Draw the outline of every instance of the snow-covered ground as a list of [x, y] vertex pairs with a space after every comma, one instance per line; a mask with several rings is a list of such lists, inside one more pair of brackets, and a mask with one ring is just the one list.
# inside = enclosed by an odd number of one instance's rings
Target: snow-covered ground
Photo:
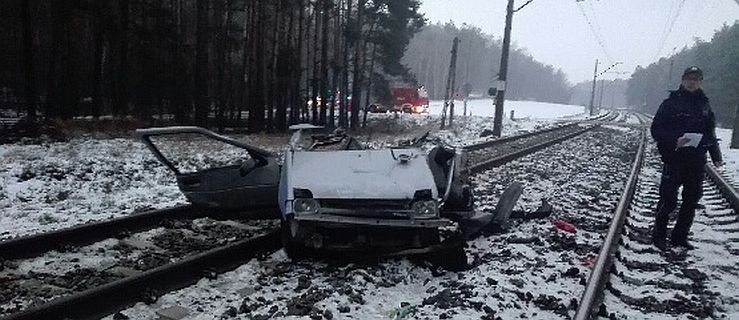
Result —
[[69, 142], [46, 143], [41, 145], [26, 145], [16, 144], [0, 145], [0, 239], [57, 229], [94, 220], [103, 220], [140, 210], [166, 207], [185, 203], [185, 199], [178, 190], [173, 175], [156, 161], [141, 143], [128, 139], [97, 140], [93, 139], [76, 139]]
[[739, 149], [730, 149], [731, 142], [732, 130], [720, 128], [716, 130], [716, 136], [720, 139], [719, 143], [725, 165], [724, 167], [719, 169], [728, 175], [735, 183], [739, 182]]
[[[506, 101], [504, 104], [504, 117], [510, 117], [510, 112], [514, 111], [514, 118], [525, 118], [549, 120], [564, 117], [570, 117], [585, 116], [585, 107], [550, 103], [527, 101]], [[467, 115], [486, 117], [493, 117], [495, 111], [494, 104], [492, 99], [472, 99], [467, 101]], [[443, 109], [443, 101], [435, 100], [430, 102], [429, 107], [429, 114], [440, 115]], [[464, 109], [464, 101], [460, 100], [455, 100], [455, 116], [463, 115]]]
[[[504, 108], [502, 135], [507, 136], [535, 130], [552, 125], [553, 120], [579, 120], [587, 117], [583, 107], [577, 106], [525, 101], [506, 101]], [[462, 145], [478, 143], [489, 139], [493, 129], [494, 107], [492, 99], [476, 99], [467, 101], [467, 116], [464, 116], [464, 102], [460, 100], [455, 101], [455, 115], [454, 119], [455, 127], [444, 130], [436, 134], [443, 140], [452, 145]], [[444, 103], [438, 100], [432, 100], [429, 105], [429, 114], [424, 116], [436, 119], [441, 115]], [[514, 117], [510, 119], [510, 113], [513, 109]], [[486, 137], [480, 137], [483, 132]]]
[[[0, 145], [0, 240], [14, 237], [57, 229], [91, 221], [104, 220], [142, 210], [168, 207], [187, 202], [176, 186], [173, 174], [160, 164], [140, 142], [132, 139], [97, 139], [89, 137], [79, 137], [67, 142], [51, 142], [35, 145], [19, 143]], [[432, 130], [432, 135], [450, 144], [461, 145], [487, 140], [491, 137], [480, 137], [480, 133], [493, 127], [492, 118], [482, 116], [456, 117], [456, 126], [439, 131], [438, 127], [439, 115], [431, 115], [392, 114], [370, 114], [367, 129], [357, 138], [373, 147], [389, 146]], [[536, 103], [510, 102], [524, 109], [541, 112], [542, 117], [573, 116], [577, 107]], [[261, 135], [235, 135], [238, 140], [254, 144], [278, 153], [287, 141], [287, 136]], [[547, 121], [530, 118], [504, 121], [503, 135], [515, 134], [546, 125]], [[199, 144], [188, 141], [176, 146], [178, 151], [190, 153], [194, 159], [207, 162], [212, 159], [211, 148], [206, 142]], [[484, 100], [472, 100], [469, 106], [484, 107]]]
[[[432, 305], [475, 302], [471, 309], [454, 308], [456, 313], [442, 313], [454, 319], [478, 319], [490, 316], [485, 304], [478, 304], [481, 296], [474, 299], [467, 295], [482, 295], [496, 301], [493, 307], [510, 310], [497, 315], [515, 316], [520, 308], [505, 301], [519, 293], [506, 289], [509, 283], [526, 285], [527, 290], [537, 291], [535, 286], [544, 286], [536, 274], [542, 271], [529, 246], [512, 245], [511, 252], [522, 257], [521, 266], [516, 266], [517, 261], [500, 256], [503, 265], [517, 275], [520, 268], [536, 266], [525, 272], [526, 277], [521, 281], [499, 274], [500, 268], [480, 267], [468, 273], [437, 273], [404, 259], [386, 261], [381, 264], [337, 266], [319, 263], [293, 265], [281, 251], [261, 260], [255, 260], [214, 280], [202, 280], [195, 286], [165, 295], [153, 306], [140, 305], [126, 313], [137, 319], [155, 319], [158, 308], [174, 305], [184, 306], [191, 311], [190, 319], [218, 319], [224, 314], [251, 308], [259, 309], [259, 314], [270, 315], [270, 303], [298, 306], [320, 302], [322, 310], [330, 310], [334, 319], [384, 319], [404, 301], [418, 307], [426, 297]], [[93, 220], [102, 220], [153, 207], [166, 207], [186, 201], [177, 188], [172, 174], [155, 160], [140, 142], [129, 139], [95, 139], [82, 137], [68, 142], [37, 145], [10, 144], [0, 146], [0, 239], [61, 228]], [[490, 139], [479, 135], [487, 130], [492, 130], [492, 103], [488, 100], [470, 100], [468, 106], [474, 116], [460, 116], [463, 102], [458, 101], [454, 127], [438, 131], [439, 102], [432, 102], [430, 115], [370, 115], [370, 129], [360, 136], [360, 142], [371, 140], [374, 147], [396, 143], [430, 129], [433, 136], [453, 145], [462, 145]], [[515, 134], [551, 124], [554, 119], [577, 119], [585, 117], [583, 107], [508, 101], [503, 130], [504, 135]], [[285, 137], [256, 135], [235, 137], [277, 152], [286, 141]], [[481, 255], [490, 250], [500, 251], [505, 244], [502, 238], [476, 241], [473, 251]], [[556, 314], [525, 305], [530, 310], [520, 311], [530, 318], [551, 319]], [[554, 190], [562, 191], [577, 184], [560, 183], [539, 185], [536, 189], [542, 194]], [[546, 297], [571, 294], [574, 288], [552, 287], [547, 289]], [[552, 227], [537, 225], [531, 230], [519, 230], [514, 236], [524, 237], [528, 231], [537, 230], [547, 235]], [[435, 308], [411, 318], [440, 317]], [[573, 259], [543, 263], [546, 270], [552, 263], [573, 266]], [[492, 175], [487, 182], [489, 188], [498, 188]], [[598, 179], [593, 185], [601, 188], [611, 186]], [[515, 110], [515, 120], [508, 119], [509, 107]], [[539, 200], [529, 196], [525, 202], [531, 206]], [[282, 276], [287, 270], [295, 272], [288, 277]], [[366, 300], [367, 304], [357, 304], [357, 299]], [[301, 319], [308, 317], [292, 316], [286, 318]], [[462, 297], [469, 302], [454, 301]], [[578, 151], [574, 144], [569, 149]]]
[[[123, 312], [132, 318], [149, 319], [157, 310], [178, 306], [188, 309], [191, 315], [189, 319], [214, 319], [227, 314], [253, 319], [331, 319], [326, 315], [338, 319], [385, 319], [405, 301], [417, 311], [409, 319], [445, 318], [450, 319], [509, 319], [523, 317], [531, 319], [559, 319], [567, 317], [571, 298], [579, 297], [587, 270], [583, 262], [595, 253], [600, 239], [597, 232], [615, 207], [634, 152], [634, 134], [607, 129], [584, 136], [479, 175], [475, 178], [480, 210], [488, 210], [504, 186], [515, 180], [525, 183], [525, 191], [520, 204], [525, 209], [534, 209], [545, 197], [556, 207], [552, 218], [578, 221], [577, 235], [558, 231], [547, 218], [515, 223], [510, 232], [474, 240], [466, 250], [474, 267], [464, 272], [436, 271], [404, 259], [384, 261], [378, 264], [357, 264], [335, 265], [319, 262], [292, 263], [281, 250], [261, 260], [254, 260], [214, 280], [202, 280], [194, 286], [165, 295], [154, 305], [139, 304]], [[611, 142], [616, 142], [617, 148], [612, 148]]]

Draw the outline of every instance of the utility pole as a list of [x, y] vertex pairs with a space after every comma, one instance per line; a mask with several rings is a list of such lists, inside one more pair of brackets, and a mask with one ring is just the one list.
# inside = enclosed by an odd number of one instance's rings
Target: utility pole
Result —
[[732, 149], [739, 149], [739, 106], [736, 106], [735, 116], [734, 121], [732, 132], [732, 135], [730, 147]]
[[454, 91], [455, 83], [456, 67], [457, 53], [459, 38], [455, 37], [453, 40], [453, 44], [451, 54], [451, 58], [448, 76], [447, 81], [447, 85], [445, 95], [444, 106], [442, 111], [441, 124], [441, 129], [444, 129], [446, 124], [446, 118], [447, 106], [449, 109], [449, 126], [452, 126], [454, 110]]
[[504, 38], [502, 48], [501, 59], [497, 85], [497, 91], [495, 103], [495, 110], [493, 131], [493, 135], [500, 138], [502, 131], [502, 120], [504, 112], [504, 103], [506, 86], [509, 52], [510, 48], [512, 21], [514, 10], [513, 8], [514, 4], [514, 0], [508, 0], [506, 18], [506, 23], [504, 31]]
[[604, 88], [605, 88], [604, 84], [605, 80], [603, 79], [601, 79], [601, 83], [600, 94], [598, 106], [599, 109], [602, 109], [602, 104], [604, 92]]
[[456, 70], [458, 46], [460, 40], [456, 36], [453, 41], [452, 60], [452, 64], [450, 70], [451, 83], [450, 92], [451, 97], [449, 107], [450, 105], [449, 114], [449, 127], [453, 127], [454, 107], [455, 92], [456, 87], [455, 83], [456, 77]]
[[589, 107], [589, 115], [592, 117], [593, 113], [596, 85], [597, 77], [598, 61], [596, 58], [595, 67], [593, 81], [591, 96]]
[[465, 82], [463, 86], [462, 92], [464, 96], [463, 105], [464, 105], [463, 110], [463, 116], [467, 117], [467, 109], [468, 99], [470, 91], [469, 74], [470, 60], [472, 49], [471, 41], [467, 45], [468, 50], [466, 59]]
[[467, 90], [466, 92], [466, 88], [467, 83], [465, 83], [465, 86], [463, 90], [464, 97], [463, 104], [463, 116], [466, 117], [467, 115], [467, 108], [469, 92]]
[[[615, 95], [615, 90], [611, 90], [611, 109], [614, 109]], [[622, 105], [621, 107], [623, 107]]]

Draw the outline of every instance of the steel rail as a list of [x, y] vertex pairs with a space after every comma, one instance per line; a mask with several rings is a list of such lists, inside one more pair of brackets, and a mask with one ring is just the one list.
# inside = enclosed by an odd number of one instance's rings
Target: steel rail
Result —
[[538, 135], [558, 130], [564, 129], [578, 125], [577, 121], [559, 126], [552, 127], [542, 130], [529, 132], [517, 135], [509, 136], [504, 137], [499, 139], [488, 141], [476, 144], [468, 145], [461, 148], [466, 151], [474, 151], [487, 148], [511, 141], [529, 137]]
[[113, 219], [85, 224], [54, 231], [20, 237], [0, 242], [0, 259], [15, 259], [33, 257], [48, 251], [62, 249], [68, 246], [77, 246], [89, 244], [105, 239], [117, 236], [124, 232], [136, 232], [156, 226], [165, 220], [207, 217], [218, 218], [249, 217], [267, 215], [263, 212], [274, 212], [274, 208], [265, 208], [264, 210], [254, 209], [248, 212], [224, 211], [215, 212], [211, 209], [196, 208], [190, 205], [183, 205], [170, 208], [147, 211]]
[[473, 151], [483, 149], [511, 141], [538, 135], [575, 126], [581, 124], [585, 121], [590, 121], [600, 119], [605, 117], [609, 115], [609, 113], [604, 113], [606, 114], [599, 115], [590, 119], [582, 121], [569, 122], [563, 125], [553, 127], [537, 131], [534, 131], [512, 136], [503, 137], [499, 139], [483, 142], [461, 147], [466, 151]]
[[722, 194], [729, 202], [735, 213], [739, 213], [739, 194], [735, 188], [717, 171], [715, 167], [707, 163], [705, 167], [707, 174], [709, 178], [718, 188]]
[[99, 240], [116, 236], [123, 231], [142, 229], [154, 225], [165, 219], [176, 218], [194, 214], [193, 206], [185, 205], [164, 209], [147, 211], [113, 219], [85, 224], [75, 226], [63, 229], [37, 234], [20, 237], [0, 242], [0, 257], [7, 259], [15, 259], [35, 256], [41, 253], [62, 248], [67, 245], [78, 245], [87, 244]]
[[185, 258], [177, 262], [146, 271], [138, 275], [122, 279], [97, 287], [53, 300], [45, 304], [35, 307], [1, 318], [2, 320], [69, 319], [96, 319], [121, 310], [138, 302], [150, 295], [156, 295], [183, 288], [194, 284], [207, 274], [212, 272], [221, 273], [231, 270], [247, 262], [260, 253], [273, 252], [281, 248], [280, 233], [278, 228], [260, 236], [241, 240], [227, 245]]
[[621, 236], [621, 232], [636, 190], [639, 175], [644, 158], [646, 142], [646, 132], [643, 131], [639, 147], [633, 164], [630, 175], [617, 207], [612, 221], [596, 261], [591, 272], [584, 292], [580, 300], [574, 319], [579, 320], [591, 319], [598, 310], [604, 287], [616, 248]]
[[598, 125], [583, 129], [567, 135], [543, 142], [527, 148], [518, 150], [514, 152], [503, 155], [478, 163], [470, 165], [463, 169], [473, 174], [504, 164], [510, 161], [530, 154], [565, 140], [571, 139], [588, 131], [593, 130]]

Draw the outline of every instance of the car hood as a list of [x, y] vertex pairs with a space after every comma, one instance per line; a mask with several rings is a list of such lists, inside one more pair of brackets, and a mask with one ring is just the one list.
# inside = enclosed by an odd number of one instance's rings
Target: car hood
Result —
[[[290, 190], [295, 189], [309, 189], [315, 199], [412, 199], [417, 190], [430, 189], [434, 198], [439, 195], [424, 151], [419, 149], [382, 149], [380, 150], [321, 151], [295, 151], [285, 160], [290, 161], [287, 171]], [[408, 161], [401, 161], [404, 157]]]

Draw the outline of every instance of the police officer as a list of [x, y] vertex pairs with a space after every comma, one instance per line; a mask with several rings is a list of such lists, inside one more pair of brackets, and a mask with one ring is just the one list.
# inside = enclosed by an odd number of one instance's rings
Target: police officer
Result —
[[[672, 231], [670, 242], [673, 247], [679, 246], [689, 249], [694, 248], [687, 240], [689, 231], [693, 221], [697, 204], [702, 195], [702, 183], [704, 176], [704, 167], [706, 163], [706, 150], [710, 153], [711, 159], [717, 167], [723, 165], [715, 133], [715, 117], [710, 107], [708, 99], [701, 88], [704, 73], [700, 68], [693, 66], [686, 69], [682, 76], [680, 88], [670, 93], [669, 97], [662, 102], [652, 122], [651, 133], [656, 142], [663, 163], [656, 217], [652, 237], [653, 244], [660, 250], [666, 250], [666, 238], [669, 215], [676, 208], [678, 188], [682, 185], [682, 203], [675, 226]], [[686, 133], [699, 133], [703, 136], [694, 148], [689, 138], [682, 136]]]

